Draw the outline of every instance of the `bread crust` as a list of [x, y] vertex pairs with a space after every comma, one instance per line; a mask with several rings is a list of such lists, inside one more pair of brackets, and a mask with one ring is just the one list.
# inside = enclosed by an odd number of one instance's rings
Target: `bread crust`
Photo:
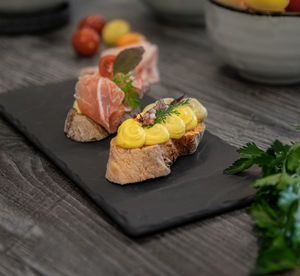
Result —
[[80, 142], [88, 142], [97, 141], [101, 140], [105, 138], [109, 135], [107, 131], [102, 127], [98, 124], [86, 116], [77, 112], [76, 108], [71, 108], [68, 114], [65, 122], [64, 131], [67, 137], [75, 141]]
[[132, 183], [141, 182], [148, 179], [169, 175], [171, 171], [170, 166], [175, 162], [178, 157], [191, 154], [195, 152], [203, 136], [205, 130], [205, 126], [203, 123], [199, 123], [193, 130], [187, 131], [183, 137], [179, 139], [170, 139], [167, 143], [161, 144], [141, 147], [143, 148], [127, 149], [123, 148], [116, 145], [116, 137], [111, 140], [109, 159], [107, 164], [106, 177], [109, 181], [122, 185]]
[[[85, 115], [78, 112], [75, 108], [71, 108], [68, 113], [67, 117], [65, 121], [64, 131], [67, 137], [75, 141], [80, 142], [90, 142], [99, 141], [105, 138], [110, 135], [103, 127]], [[139, 113], [141, 109], [137, 108], [129, 112], [124, 113], [120, 123], [127, 119], [131, 118], [134, 113]]]

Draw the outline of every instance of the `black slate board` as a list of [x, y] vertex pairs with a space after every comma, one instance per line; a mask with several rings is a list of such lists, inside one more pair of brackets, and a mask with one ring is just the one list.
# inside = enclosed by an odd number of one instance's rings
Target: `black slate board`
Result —
[[[196, 153], [186, 157], [180, 157], [172, 168], [172, 172], [169, 176], [125, 186], [110, 183], [105, 178], [106, 163], [108, 158], [110, 138], [94, 143], [76, 143], [66, 138], [63, 132], [64, 122], [67, 113], [73, 101], [73, 95], [75, 80], [40, 87], [28, 88], [6, 93], [0, 95], [0, 112], [35, 145], [49, 157], [62, 171], [78, 185], [114, 220], [127, 235], [134, 236], [139, 236], [151, 233], [194, 220], [210, 216], [247, 205], [252, 199], [254, 191], [250, 186], [254, 179], [254, 175], [246, 174], [239, 176], [231, 176], [225, 175], [221, 172], [238, 157], [234, 148], [207, 131]], [[147, 95], [144, 104], [149, 103], [155, 100]]]

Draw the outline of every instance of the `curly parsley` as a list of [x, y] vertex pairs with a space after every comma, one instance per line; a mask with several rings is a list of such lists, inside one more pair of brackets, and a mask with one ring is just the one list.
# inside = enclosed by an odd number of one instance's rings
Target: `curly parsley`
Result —
[[289, 145], [285, 145], [277, 140], [265, 151], [259, 148], [253, 143], [249, 143], [236, 151], [242, 156], [223, 172], [230, 174], [236, 174], [245, 170], [254, 165], [258, 165], [261, 169], [263, 178], [257, 180], [252, 186], [257, 189], [254, 202], [249, 209], [249, 213], [255, 224], [254, 229], [258, 234], [259, 250], [255, 269], [253, 273], [260, 274], [274, 273], [300, 267], [300, 142]]
[[140, 103], [139, 95], [136, 91], [136, 87], [132, 85], [133, 81], [131, 77], [132, 77], [132, 74], [128, 73], [129, 74], [124, 74], [120, 73], [115, 76], [114, 76], [112, 80], [118, 85], [120, 89], [124, 92], [125, 96], [123, 101], [123, 105], [124, 103], [134, 108], [141, 106], [141, 101]]

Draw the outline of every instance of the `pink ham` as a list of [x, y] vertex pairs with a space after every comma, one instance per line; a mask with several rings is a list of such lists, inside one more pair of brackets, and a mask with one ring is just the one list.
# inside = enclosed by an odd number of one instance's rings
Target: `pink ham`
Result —
[[122, 117], [124, 113], [124, 106], [122, 102], [124, 98], [124, 92], [113, 82], [107, 78], [100, 77], [98, 73], [95, 73], [91, 75], [86, 75], [80, 78], [76, 85], [75, 90], [75, 97], [77, 101], [80, 111], [87, 116], [98, 123], [106, 129], [109, 133], [113, 133], [116, 131]]
[[79, 77], [79, 78], [82, 77], [89, 75], [92, 75], [96, 73], [97, 71], [98, 73], [98, 66], [90, 66], [88, 67], [84, 67], [84, 68], [80, 70]]

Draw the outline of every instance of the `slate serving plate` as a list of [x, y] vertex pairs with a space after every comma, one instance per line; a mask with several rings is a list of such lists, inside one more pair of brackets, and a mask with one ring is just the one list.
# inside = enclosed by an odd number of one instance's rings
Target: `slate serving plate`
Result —
[[[151, 233], [194, 220], [210, 216], [247, 205], [252, 199], [254, 191], [250, 186], [254, 179], [254, 174], [245, 174], [241, 176], [231, 176], [225, 175], [221, 172], [238, 157], [234, 147], [227, 144], [217, 137], [206, 131], [204, 138], [195, 154], [178, 159], [172, 168], [172, 172], [169, 176], [125, 186], [110, 183], [105, 178], [106, 164], [108, 159], [110, 138], [94, 143], [76, 143], [66, 138], [63, 132], [64, 122], [67, 112], [72, 104], [75, 80], [40, 87], [28, 88], [6, 93], [0, 95], [0, 113], [19, 130], [36, 146], [50, 158], [61, 170], [90, 196], [99, 207], [103, 209], [120, 228], [127, 234], [135, 237]], [[155, 101], [147, 95], [144, 104]]]

